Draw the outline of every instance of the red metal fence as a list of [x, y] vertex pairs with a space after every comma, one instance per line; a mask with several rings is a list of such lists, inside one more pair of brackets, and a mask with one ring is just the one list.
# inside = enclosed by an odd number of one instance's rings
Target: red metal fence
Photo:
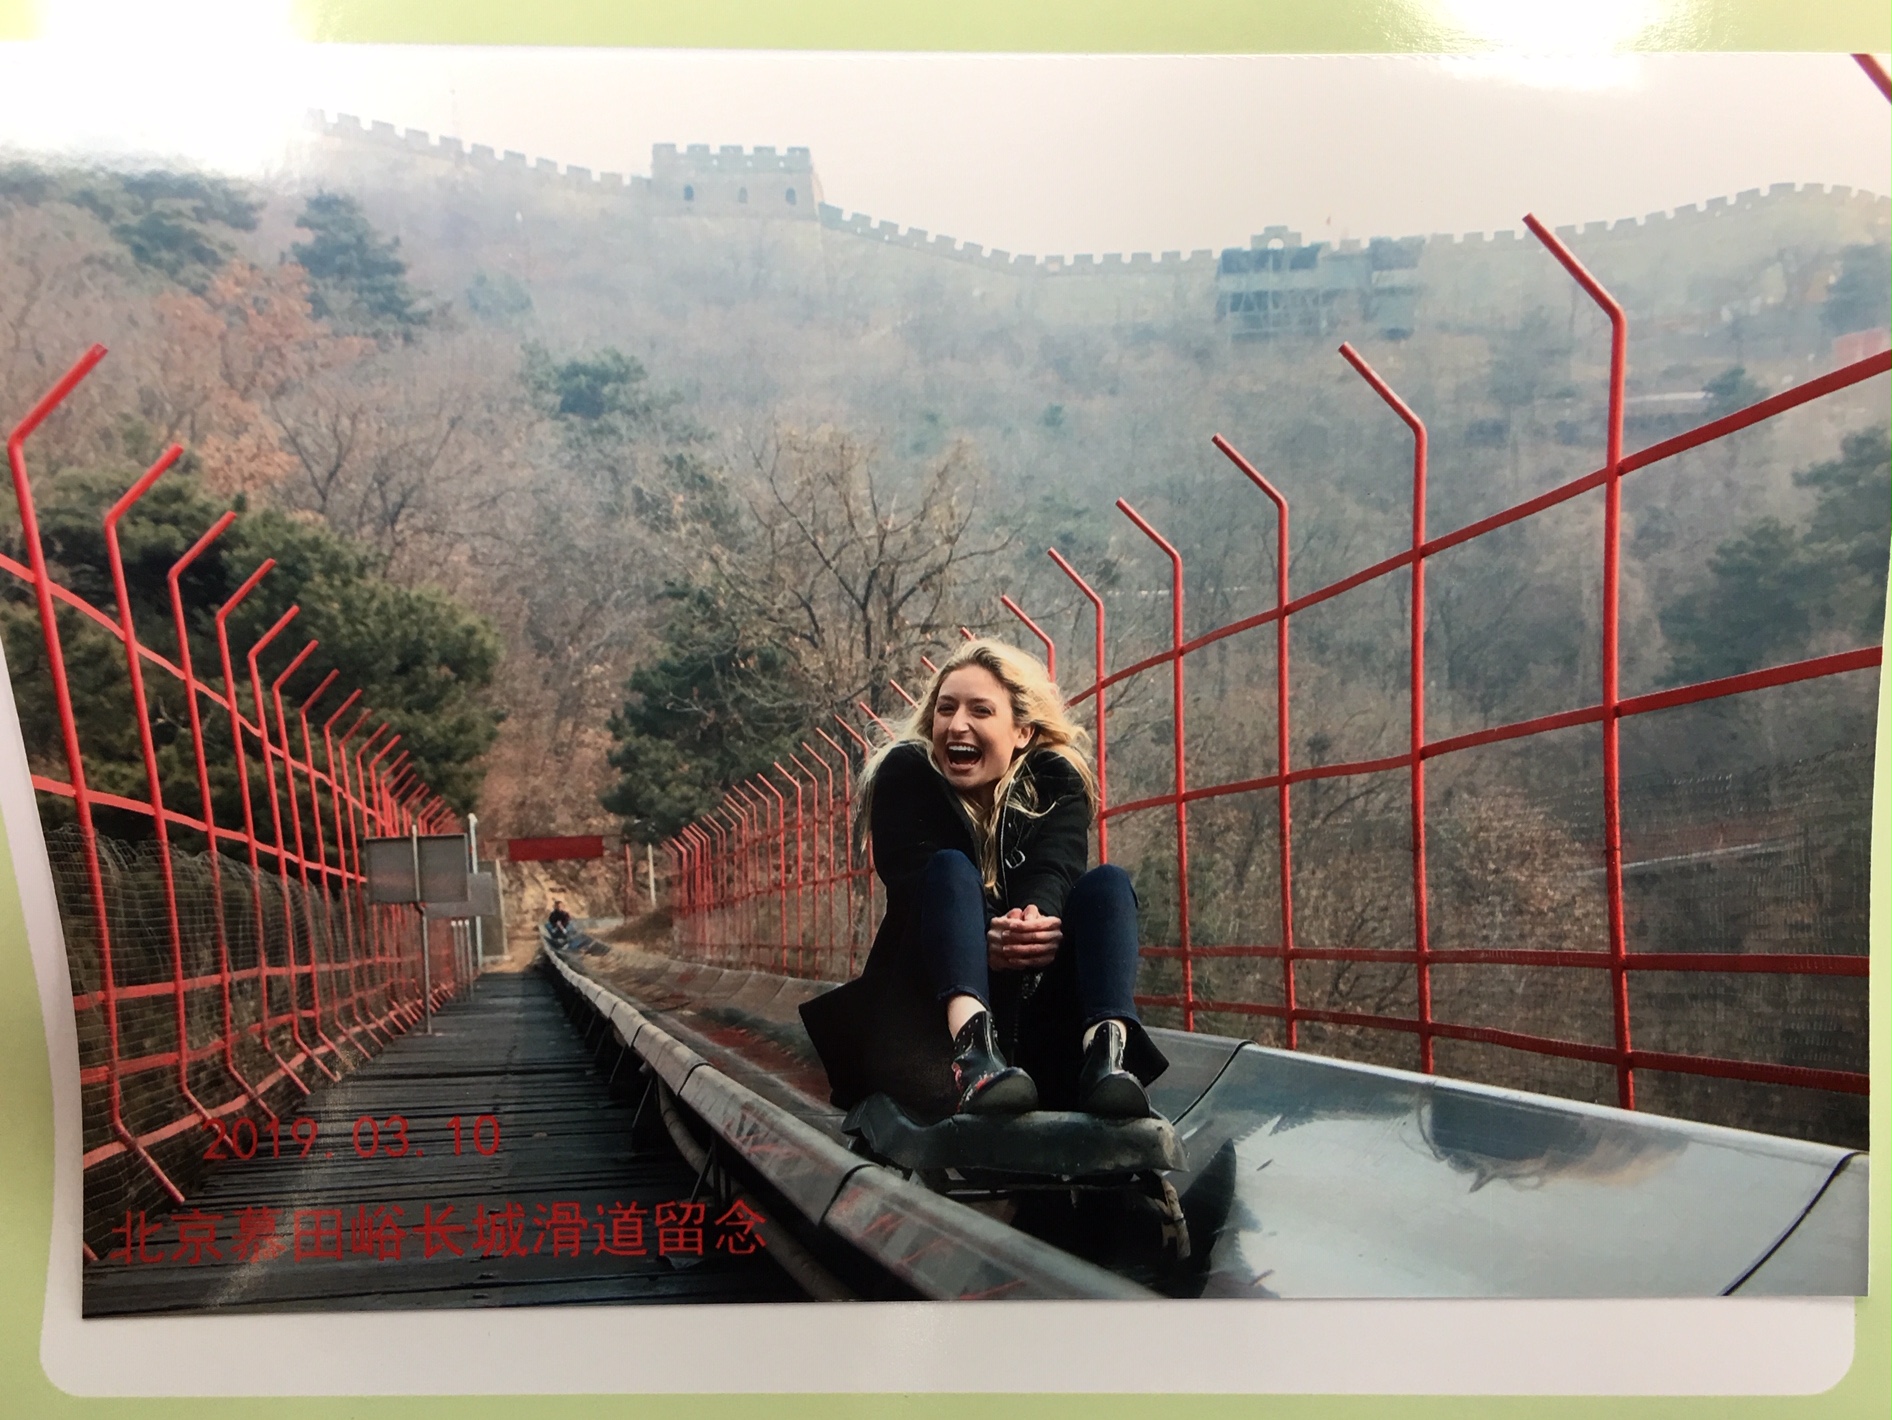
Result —
[[[35, 789], [69, 805], [77, 823], [48, 835], [73, 981], [80, 1048], [88, 1236], [121, 1207], [161, 1195], [182, 1203], [181, 1185], [221, 1140], [254, 1149], [262, 1127], [283, 1147], [278, 1115], [322, 1079], [336, 1079], [423, 1016], [421, 934], [412, 913], [366, 903], [360, 845], [367, 836], [446, 829], [454, 815], [419, 775], [357, 690], [337, 699], [334, 670], [297, 703], [285, 703], [284, 685], [317, 651], [312, 639], [266, 682], [260, 658], [299, 613], [293, 605], [243, 653], [249, 684], [240, 689], [230, 639], [230, 617], [273, 567], [265, 560], [213, 614], [222, 689], [202, 681], [194, 670], [181, 578], [238, 516], [227, 512], [168, 569], [175, 661], [139, 639], [118, 527], [182, 453], [170, 447], [104, 515], [103, 529], [117, 609], [108, 615], [53, 579], [48, 567], [25, 456], [26, 442], [106, 355], [94, 345], [12, 430], [7, 446], [27, 565], [0, 555], [0, 569], [32, 588], [67, 775], [33, 774]], [[67, 645], [104, 635], [123, 659], [145, 778], [142, 798], [91, 789], [67, 669]], [[198, 796], [192, 812], [165, 803], [146, 676], [169, 676], [184, 689]], [[471, 968], [449, 932], [432, 935], [431, 980], [436, 1001], [455, 995]], [[213, 805], [212, 756], [234, 766], [242, 797], [242, 829], [219, 824]], [[132, 844], [101, 837], [94, 825], [95, 806], [148, 819], [152, 841]], [[230, 735], [215, 752], [206, 714], [226, 716]], [[260, 829], [251, 773], [262, 777], [269, 824]], [[311, 713], [323, 699], [331, 709], [312, 726]]]
[[[1411, 531], [1404, 551], [1297, 597], [1289, 588], [1289, 511], [1287, 499], [1224, 438], [1213, 443], [1272, 505], [1275, 513], [1275, 606], [1190, 639], [1184, 635], [1184, 555], [1126, 501], [1116, 506], [1170, 561], [1170, 645], [1126, 666], [1106, 667], [1104, 600], [1058, 550], [1048, 554], [1094, 609], [1095, 677], [1070, 702], [1091, 701], [1100, 795], [1099, 854], [1109, 860], [1111, 827], [1139, 815], [1165, 815], [1173, 823], [1176, 941], [1143, 948], [1147, 961], [1175, 963], [1178, 989], [1139, 995], [1141, 1005], [1174, 1008], [1189, 1030], [1203, 1013], [1278, 1021], [1281, 1041], [1295, 1049], [1307, 1023], [1410, 1036], [1418, 1069], [1435, 1070], [1435, 1041], [1459, 1041], [1588, 1063], [1613, 1073], [1617, 1103], [1634, 1108], [1638, 1071], [1657, 1071], [1863, 1096], [1869, 1085], [1865, 1072], [1639, 1047], [1632, 1027], [1631, 980], [1646, 972], [1856, 979], [1861, 1004], [1868, 967], [1863, 940], [1855, 953], [1652, 951], [1633, 944], [1625, 911], [1620, 726], [1628, 718], [1879, 667], [1883, 650], [1875, 645], [1634, 696], [1619, 692], [1622, 481], [1640, 472], [1892, 370], [1892, 354], [1882, 351], [1633, 453], [1623, 449], [1629, 321], [1617, 300], [1536, 217], [1525, 217], [1528, 229], [1607, 318], [1610, 331], [1606, 439], [1602, 466], [1540, 495], [1439, 536], [1427, 528], [1428, 432], [1424, 421], [1350, 344], [1339, 352], [1411, 436]], [[875, 922], [872, 865], [850, 861], [847, 814], [855, 760], [871, 750], [868, 737], [837, 716], [845, 740], [818, 728], [786, 762], [730, 791], [717, 808], [665, 844], [680, 947], [702, 958], [835, 979], [855, 973]], [[1439, 949], [1429, 917], [1427, 766], [1445, 756], [1589, 725], [1601, 732], [1602, 888], [1607, 907], [1607, 950]], [[1602, 500], [1600, 683], [1595, 701], [1446, 738], [1428, 735], [1426, 713], [1426, 572], [1429, 559], [1592, 494]], [[1357, 588], [1396, 579], [1406, 584], [1408, 732], [1401, 752], [1366, 760], [1296, 767], [1290, 760], [1291, 626], [1294, 617]], [[1410, 791], [1410, 946], [1302, 946], [1296, 940], [1293, 801], [1296, 785], [1390, 774], [1405, 775]], [[1190, 806], [1241, 794], [1273, 798], [1278, 937], [1263, 944], [1200, 945], [1191, 930]], [[1190, 778], [1184, 677], [1189, 658], [1250, 632], [1273, 640], [1274, 762], [1252, 777], [1197, 785]], [[1607, 975], [1611, 1038], [1604, 1043], [1442, 1019], [1434, 1004], [1434, 972], [1443, 967], [1554, 969]], [[1108, 691], [1141, 674], [1168, 670], [1171, 782], [1166, 791], [1123, 802], [1109, 800]], [[1314, 962], [1394, 964], [1413, 972], [1417, 1007], [1411, 1015], [1314, 1008], [1298, 1000], [1299, 972]], [[1200, 965], [1229, 958], [1279, 963], [1275, 1000], [1205, 995], [1199, 988]], [[1055, 643], [1011, 597], [1002, 604], [1041, 642], [1055, 677]], [[1883, 91], [1885, 72], [1864, 56], [1860, 62]], [[887, 726], [861, 703], [876, 731]]]

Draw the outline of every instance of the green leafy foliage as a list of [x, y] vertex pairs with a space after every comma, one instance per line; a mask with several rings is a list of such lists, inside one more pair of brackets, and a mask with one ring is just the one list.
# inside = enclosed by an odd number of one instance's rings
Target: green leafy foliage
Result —
[[407, 264], [398, 254], [399, 240], [381, 236], [368, 221], [358, 201], [347, 195], [324, 192], [309, 198], [295, 225], [311, 232], [311, 240], [291, 246], [289, 256], [309, 273], [313, 314], [346, 332], [407, 340], [433, 321], [437, 313], [422, 304], [423, 298], [406, 280]]
[[[311, 711], [315, 729], [358, 686], [376, 724], [385, 718], [413, 754], [420, 776], [457, 809], [470, 808], [479, 790], [480, 757], [494, 740], [500, 716], [487, 697], [501, 647], [493, 628], [435, 590], [401, 588], [378, 577], [365, 550], [313, 522], [266, 510], [240, 517], [180, 580], [192, 665], [198, 678], [221, 694], [224, 685], [213, 615], [257, 565], [271, 557], [277, 564], [228, 621], [239, 708], [253, 721], [256, 709], [245, 653], [292, 603], [301, 610], [258, 660], [267, 704], [271, 682], [310, 638], [321, 644], [283, 688], [292, 746], [302, 753], [297, 710], [331, 668], [338, 682]], [[89, 783], [97, 789], [143, 799], [147, 789], [123, 645], [90, 619], [69, 610], [60, 613], [61, 641]], [[171, 566], [224, 511], [188, 474], [174, 471], [162, 478], [121, 523], [119, 538], [133, 623], [141, 642], [175, 663], [180, 656], [166, 577]], [[62, 472], [40, 491], [41, 535], [56, 578], [117, 621], [117, 606], [101, 516], [134, 477], [124, 466]], [[30, 755], [65, 778], [65, 761], [42, 633], [29, 588], [11, 582], [0, 605], [0, 621]], [[200, 803], [184, 689], [175, 675], [146, 663], [146, 692], [167, 805], [195, 814]], [[232, 757], [229, 718], [212, 697], [198, 696], [219, 823], [242, 823], [242, 800]], [[149, 833], [149, 819], [125, 812], [107, 826], [121, 837]], [[252, 797], [262, 804], [261, 764], [249, 744]], [[23, 556], [16, 521], [5, 538], [10, 556]]]
[[1765, 397], [1766, 390], [1748, 376], [1746, 369], [1741, 366], [1732, 366], [1703, 385], [1703, 391], [1708, 397], [1707, 418], [1715, 419], [1747, 407]]
[[1892, 441], [1885, 426], [1844, 438], [1841, 457], [1795, 474], [1795, 483], [1818, 491], [1819, 500], [1809, 522], [1806, 542], [1828, 570], [1829, 595], [1841, 620], [1856, 636], [1871, 640], [1880, 633], [1888, 555], [1888, 521], [1892, 519], [1892, 478], [1887, 469], [1892, 460]]
[[1824, 634], [1856, 645], [1877, 640], [1883, 612], [1888, 546], [1892, 533], [1892, 451], [1886, 426], [1847, 435], [1839, 458], [1794, 474], [1795, 484], [1817, 490], [1818, 501], [1803, 531], [1774, 518], [1761, 519], [1719, 546], [1709, 561], [1707, 582], [1673, 601], [1660, 616], [1671, 650], [1671, 680], [1680, 683], [1726, 676], [1817, 653], [1816, 644]]
[[643, 364], [613, 347], [559, 360], [541, 345], [529, 341], [523, 348], [522, 374], [530, 396], [555, 429], [560, 442], [558, 458], [567, 480], [567, 492], [590, 504], [592, 523], [614, 524], [631, 517], [658, 533], [674, 532], [678, 500], [709, 494], [712, 478], [695, 448], [707, 435], [681, 411], [681, 395], [653, 388]]
[[701, 587], [672, 587], [666, 594], [670, 604], [658, 651], [629, 678], [627, 703], [609, 721], [615, 744], [608, 761], [622, 776], [602, 802], [642, 837], [667, 838], [715, 806], [729, 785], [787, 759], [809, 719], [810, 696], [800, 685], [788, 650], [750, 629], [727, 603]]
[[1741, 535], [1720, 545], [1709, 560], [1709, 585], [1682, 597], [1665, 611], [1661, 620], [1672, 646], [1672, 680], [1683, 682], [1711, 679], [1759, 667], [1777, 659], [1780, 650], [1805, 645], [1811, 626], [1807, 573], [1815, 570], [1796, 531], [1775, 518], [1758, 521]]
[[1887, 244], [1849, 245], [1842, 254], [1840, 268], [1827, 292], [1821, 313], [1823, 325], [1829, 334], [1836, 336], [1856, 331], [1882, 328], [1887, 324], [1889, 294], [1892, 290], [1892, 272]]
[[534, 306], [530, 294], [517, 279], [508, 274], [492, 275], [483, 270], [475, 273], [465, 293], [467, 307], [476, 318], [491, 325], [505, 325], [530, 312]]
[[160, 170], [131, 173], [53, 171], [20, 163], [0, 169], [0, 205], [34, 206], [63, 200], [94, 214], [137, 265], [198, 292], [233, 253], [223, 233], [255, 230], [264, 204], [241, 185], [217, 176]]
[[593, 353], [556, 360], [543, 345], [528, 343], [524, 348], [523, 374], [538, 407], [557, 422], [573, 452], [591, 455], [608, 445], [654, 435], [695, 437], [694, 425], [678, 414], [680, 396], [650, 387], [648, 372], [639, 361], [610, 346]]
[[501, 715], [483, 693], [492, 681], [502, 647], [494, 629], [436, 589], [401, 587], [376, 575], [372, 554], [319, 524], [268, 510], [233, 525], [231, 554], [238, 571], [267, 557], [277, 562], [237, 629], [241, 645], [293, 603], [302, 607], [278, 664], [310, 637], [322, 644], [297, 683], [306, 695], [329, 666], [339, 669], [342, 686], [360, 686], [365, 702], [402, 737], [402, 750], [411, 752], [422, 778], [459, 811], [474, 806], [482, 771], [478, 762], [493, 741]]
[[55, 196], [58, 190], [57, 180], [46, 169], [31, 163], [15, 161], [0, 165], [0, 205], [30, 207], [39, 205]]

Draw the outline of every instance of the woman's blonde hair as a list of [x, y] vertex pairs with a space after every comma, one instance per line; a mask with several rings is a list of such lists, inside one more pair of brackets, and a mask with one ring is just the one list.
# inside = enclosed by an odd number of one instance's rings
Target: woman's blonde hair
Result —
[[[1029, 751], [1045, 748], [1066, 760], [1076, 770], [1092, 813], [1097, 803], [1096, 779], [1086, 756], [1090, 736], [1069, 717], [1064, 698], [1042, 661], [1015, 646], [985, 637], [964, 642], [938, 666], [913, 712], [892, 726], [892, 738], [869, 755], [859, 777], [855, 827], [857, 838], [864, 840], [869, 830], [874, 785], [883, 760], [898, 744], [910, 742], [923, 746], [934, 769], [944, 775], [932, 757], [932, 724], [942, 685], [949, 675], [968, 666], [979, 666], [991, 673], [1007, 691], [1015, 723], [1030, 728], [1031, 737], [996, 783], [989, 812], [962, 798], [975, 828], [975, 846], [986, 885], [995, 885], [997, 876], [996, 831], [999, 818]], [[1028, 801], [1020, 806], [1028, 815], [1043, 812], [1046, 807]]]

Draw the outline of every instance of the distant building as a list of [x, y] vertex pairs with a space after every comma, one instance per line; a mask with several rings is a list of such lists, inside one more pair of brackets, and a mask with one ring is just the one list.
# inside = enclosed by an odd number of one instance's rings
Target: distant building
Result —
[[1301, 234], [1273, 225], [1250, 239], [1250, 247], [1224, 249], [1216, 273], [1216, 318], [1228, 322], [1231, 338], [1237, 341], [1265, 340], [1281, 336], [1325, 336], [1344, 323], [1360, 322], [1388, 338], [1401, 339], [1411, 334], [1420, 287], [1415, 273], [1425, 244], [1420, 238], [1374, 239], [1363, 248], [1356, 242], [1303, 244]]
[[662, 211], [815, 221], [822, 194], [808, 147], [791, 147], [781, 154], [771, 146], [759, 146], [748, 152], [739, 146], [724, 146], [714, 151], [706, 144], [693, 144], [680, 151], [675, 144], [658, 144], [653, 147], [650, 191]]

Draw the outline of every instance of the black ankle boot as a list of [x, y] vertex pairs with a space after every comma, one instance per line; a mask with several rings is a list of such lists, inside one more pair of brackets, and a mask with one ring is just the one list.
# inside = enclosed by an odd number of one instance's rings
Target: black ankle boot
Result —
[[1127, 1028], [1120, 1020], [1110, 1019], [1099, 1024], [1083, 1054], [1078, 1085], [1079, 1110], [1092, 1114], [1112, 1118], [1145, 1118], [1154, 1114], [1141, 1081], [1123, 1067], [1123, 1057], [1127, 1042]]
[[1006, 1064], [997, 1046], [991, 1012], [981, 1011], [965, 1024], [953, 1038], [954, 1058], [952, 1064], [957, 1100], [954, 1113], [1004, 1114], [1021, 1113], [1037, 1108], [1038, 1098], [1035, 1084], [1024, 1070]]

